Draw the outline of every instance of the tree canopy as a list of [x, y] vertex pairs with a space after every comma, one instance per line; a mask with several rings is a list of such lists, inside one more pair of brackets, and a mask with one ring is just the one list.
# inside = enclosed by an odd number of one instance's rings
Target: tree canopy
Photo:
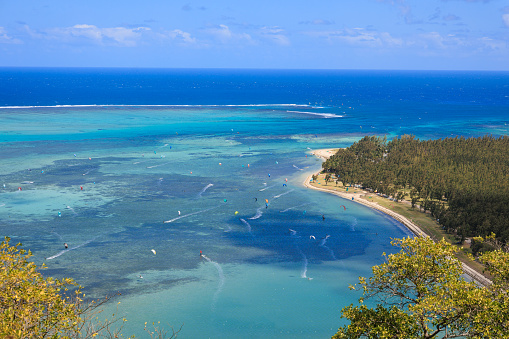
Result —
[[[481, 286], [473, 282], [466, 281], [462, 276], [461, 264], [454, 256], [456, 248], [443, 240], [437, 244], [428, 238], [405, 238], [392, 240], [392, 245], [401, 248], [399, 253], [389, 255], [383, 254], [386, 260], [383, 264], [373, 267], [373, 276], [368, 279], [360, 276], [358, 285], [350, 287], [354, 289], [361, 288], [364, 295], [359, 299], [360, 306], [348, 306], [342, 309], [342, 317], [349, 320], [351, 324], [341, 327], [332, 338], [459, 338], [509, 338], [509, 254], [499, 250], [483, 254], [481, 259], [493, 277], [493, 284], [489, 286]], [[371, 308], [364, 304], [366, 299], [375, 299], [377, 307]]]
[[386, 137], [367, 136], [345, 149], [341, 149], [323, 164], [324, 172], [334, 173], [344, 184], [358, 184], [398, 199], [408, 195], [414, 205], [418, 203], [423, 210], [431, 213], [448, 232], [455, 233], [463, 238], [469, 236], [487, 236], [494, 232], [503, 242], [509, 241], [509, 137], [505, 136], [497, 138], [490, 136], [475, 138], [460, 137], [421, 141], [410, 135], [404, 135], [387, 142]]
[[84, 302], [81, 288], [71, 278], [57, 279], [50, 277], [43, 277], [39, 270], [44, 269], [44, 265], [39, 267], [28, 259], [32, 256], [31, 252], [20, 248], [21, 244], [10, 246], [10, 238], [6, 237], [0, 246], [0, 338], [32, 338], [36, 339], [49, 338], [119, 338], [122, 325], [114, 329], [112, 325], [118, 322], [122, 323], [127, 320], [115, 316], [103, 322], [97, 320], [97, 314], [102, 311], [98, 308], [110, 298], [98, 301]]

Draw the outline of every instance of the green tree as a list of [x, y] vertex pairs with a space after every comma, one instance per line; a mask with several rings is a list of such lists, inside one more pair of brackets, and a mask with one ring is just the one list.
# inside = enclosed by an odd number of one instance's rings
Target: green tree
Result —
[[332, 181], [332, 177], [331, 173], [327, 173], [325, 176], [325, 180], [324, 178], [326, 185], [327, 185], [329, 181]]
[[109, 298], [100, 301], [84, 302], [82, 290], [72, 279], [66, 278], [60, 280], [49, 277], [43, 277], [39, 270], [46, 266], [38, 267], [28, 260], [33, 254], [20, 248], [21, 244], [13, 246], [9, 244], [10, 238], [6, 237], [0, 245], [0, 337], [25, 338], [90, 338], [94, 337], [103, 338], [119, 338], [122, 326], [114, 330], [112, 325], [119, 321], [121, 325], [126, 320], [115, 316], [103, 322], [97, 321], [97, 315], [101, 312], [100, 308]]
[[[373, 276], [368, 279], [360, 276], [359, 283], [364, 295], [359, 299], [360, 306], [351, 305], [342, 309], [342, 317], [350, 320], [350, 324], [341, 328], [332, 338], [455, 338], [459, 337], [470, 338], [509, 338], [509, 298], [508, 294], [509, 278], [509, 255], [501, 251], [491, 252], [480, 258], [487, 264], [487, 268], [495, 278], [492, 285], [485, 287], [463, 280], [462, 264], [454, 257], [456, 249], [444, 240], [436, 244], [429, 238], [406, 238], [393, 240], [392, 245], [402, 248], [398, 254], [384, 255], [386, 262], [373, 268]], [[376, 308], [370, 308], [363, 304], [366, 298], [374, 298], [377, 302]]]

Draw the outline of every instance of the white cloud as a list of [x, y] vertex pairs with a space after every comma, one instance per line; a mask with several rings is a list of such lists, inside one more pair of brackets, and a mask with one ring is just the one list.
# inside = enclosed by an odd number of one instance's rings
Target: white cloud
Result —
[[364, 47], [399, 47], [404, 45], [404, 41], [401, 39], [393, 37], [390, 33], [386, 32], [371, 31], [361, 28], [356, 28], [350, 29], [345, 29], [333, 31], [311, 32], [307, 35], [323, 38], [333, 44], [339, 41], [355, 46]]
[[260, 30], [261, 37], [263, 37], [263, 38], [279, 45], [285, 46], [289, 46], [290, 45], [290, 41], [286, 35], [284, 34], [284, 30], [278, 27], [262, 27]]
[[71, 27], [54, 28], [36, 32], [32, 30], [27, 26], [25, 28], [33, 38], [56, 40], [71, 43], [83, 39], [95, 44], [104, 45], [110, 45], [132, 47], [136, 46], [141, 39], [144, 32], [150, 31], [150, 28], [146, 27], [137, 27], [133, 28], [121, 27], [101, 28], [94, 25], [82, 24], [78, 24]]
[[253, 42], [251, 36], [246, 33], [236, 33], [232, 32], [228, 26], [221, 23], [220, 25], [206, 29], [206, 33], [212, 36], [220, 42], [226, 44], [232, 42], [236, 42], [243, 41], [251, 43]]
[[196, 39], [189, 34], [191, 33], [185, 32], [179, 29], [176, 29], [168, 33], [168, 36], [173, 39], [183, 44], [194, 44], [196, 43]]
[[502, 17], [504, 22], [507, 27], [509, 27], [509, 13], [505, 14], [503, 14]]
[[4, 27], [1, 27], [0, 25], [0, 43], [9, 44], [21, 44], [24, 43], [20, 40], [15, 38], [13, 38], [7, 34], [7, 32]]

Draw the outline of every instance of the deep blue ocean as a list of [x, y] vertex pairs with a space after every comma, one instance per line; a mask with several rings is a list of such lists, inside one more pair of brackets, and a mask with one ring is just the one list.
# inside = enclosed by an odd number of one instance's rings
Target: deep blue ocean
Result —
[[98, 298], [122, 292], [104, 313], [112, 313], [120, 300], [119, 313], [127, 318], [125, 333], [145, 337], [144, 322], [159, 322], [167, 328], [184, 326], [179, 338], [297, 338], [323, 338], [332, 336], [343, 323], [340, 308], [356, 302], [360, 295], [347, 289], [361, 276], [370, 276], [372, 266], [382, 262], [381, 252], [391, 252], [390, 238], [412, 236], [404, 226], [383, 214], [335, 196], [307, 189], [302, 185], [308, 176], [321, 168], [321, 161], [310, 154], [316, 149], [346, 147], [366, 135], [394, 137], [411, 133], [424, 140], [458, 136], [507, 135], [509, 131], [509, 72], [434, 72], [386, 71], [136, 69], [76, 69], [0, 68], [0, 236], [7, 235], [32, 251], [35, 263], [48, 265], [45, 275], [72, 277], [83, 286], [87, 296]]

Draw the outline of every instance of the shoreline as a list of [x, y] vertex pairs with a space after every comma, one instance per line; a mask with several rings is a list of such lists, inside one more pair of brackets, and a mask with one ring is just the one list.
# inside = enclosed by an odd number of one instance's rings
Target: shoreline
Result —
[[[321, 170], [315, 173], [308, 175], [303, 183], [305, 187], [316, 190], [335, 195], [342, 198], [358, 203], [381, 212], [389, 216], [403, 224], [406, 227], [415, 235], [421, 237], [429, 237], [418, 225], [407, 219], [407, 218], [376, 203], [361, 199], [361, 195], [369, 193], [361, 190], [361, 193], [345, 193], [325, 188], [317, 187], [310, 184], [313, 175], [321, 173]], [[487, 286], [492, 284], [491, 280], [481, 275], [466, 264], [460, 261], [462, 264], [463, 272], [473, 280], [482, 285]], [[318, 150], [314, 150], [310, 153], [324, 161], [334, 154], [338, 149], [320, 149]]]

